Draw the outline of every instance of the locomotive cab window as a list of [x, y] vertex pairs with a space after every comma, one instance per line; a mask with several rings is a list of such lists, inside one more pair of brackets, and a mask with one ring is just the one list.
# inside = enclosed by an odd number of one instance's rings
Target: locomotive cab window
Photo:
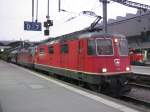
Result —
[[48, 52], [51, 54], [55, 53], [54, 52], [54, 47], [53, 46], [49, 46], [48, 48]]
[[68, 44], [62, 44], [61, 47], [61, 53], [65, 54], [69, 52], [68, 48]]
[[110, 39], [96, 39], [96, 49], [97, 47], [96, 51], [97, 49], [97, 54], [100, 55], [113, 55], [113, 51], [112, 40]]
[[88, 51], [87, 49], [88, 53], [87, 51], [88, 55], [95, 55], [96, 53], [96, 49], [95, 40], [93, 39], [89, 40], [88, 41]]

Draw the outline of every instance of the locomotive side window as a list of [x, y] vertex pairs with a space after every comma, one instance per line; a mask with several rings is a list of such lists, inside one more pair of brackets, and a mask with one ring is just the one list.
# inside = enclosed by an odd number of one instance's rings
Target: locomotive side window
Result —
[[45, 51], [44, 48], [40, 48], [39, 52], [40, 50], [40, 54], [44, 54]]
[[68, 51], [68, 44], [62, 44], [61, 47], [61, 53], [65, 53], [64, 54], [68, 53], [69, 49]]
[[121, 39], [119, 43], [119, 51], [120, 55], [128, 55], [128, 45], [127, 40], [123, 39]]
[[96, 40], [97, 50], [97, 54], [100, 55], [113, 55], [113, 51], [112, 40], [110, 39], [98, 39]]
[[96, 49], [95, 40], [88, 40], [88, 48], [87, 52], [88, 50], [88, 55], [95, 55], [96, 53]]
[[54, 52], [54, 47], [53, 46], [49, 46], [48, 48], [48, 52], [51, 54], [55, 53]]

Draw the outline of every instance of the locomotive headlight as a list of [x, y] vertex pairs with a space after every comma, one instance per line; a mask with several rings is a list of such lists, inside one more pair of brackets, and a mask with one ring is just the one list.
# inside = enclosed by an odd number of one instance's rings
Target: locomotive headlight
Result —
[[107, 70], [106, 68], [102, 68], [102, 72], [104, 73], [108, 71]]
[[126, 71], [130, 71], [130, 67], [126, 67]]
[[117, 37], [116, 39], [115, 37], [114, 42], [117, 43], [118, 41]]
[[0, 49], [1, 52], [5, 52], [4, 51], [3, 47], [2, 49]]

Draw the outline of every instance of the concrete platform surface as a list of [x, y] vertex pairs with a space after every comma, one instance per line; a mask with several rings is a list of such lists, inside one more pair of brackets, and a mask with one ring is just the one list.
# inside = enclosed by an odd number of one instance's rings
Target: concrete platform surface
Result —
[[112, 101], [110, 101], [101, 97], [94, 95], [70, 86], [58, 81], [51, 78], [47, 78], [46, 76], [42, 76], [36, 73], [26, 69], [1, 61], [0, 62], [0, 112], [139, 112], [136, 110], [128, 107], [121, 104], [118, 104]]
[[141, 74], [150, 75], [150, 67], [148, 66], [131, 66], [132, 72], [134, 73]]

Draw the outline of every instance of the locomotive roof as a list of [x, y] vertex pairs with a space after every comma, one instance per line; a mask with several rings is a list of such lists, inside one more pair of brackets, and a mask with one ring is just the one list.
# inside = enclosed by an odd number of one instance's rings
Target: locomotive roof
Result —
[[94, 32], [90, 32], [86, 30], [83, 30], [75, 32], [68, 34], [64, 34], [66, 35], [59, 36], [55, 38], [56, 37], [51, 37], [45, 40], [40, 43], [41, 44], [52, 42], [57, 41], [63, 41], [72, 40], [84, 38], [89, 38], [93, 36], [98, 36], [99, 35], [108, 37], [113, 36], [123, 38], [125, 38], [125, 36], [120, 34], [116, 34], [106, 33]]

